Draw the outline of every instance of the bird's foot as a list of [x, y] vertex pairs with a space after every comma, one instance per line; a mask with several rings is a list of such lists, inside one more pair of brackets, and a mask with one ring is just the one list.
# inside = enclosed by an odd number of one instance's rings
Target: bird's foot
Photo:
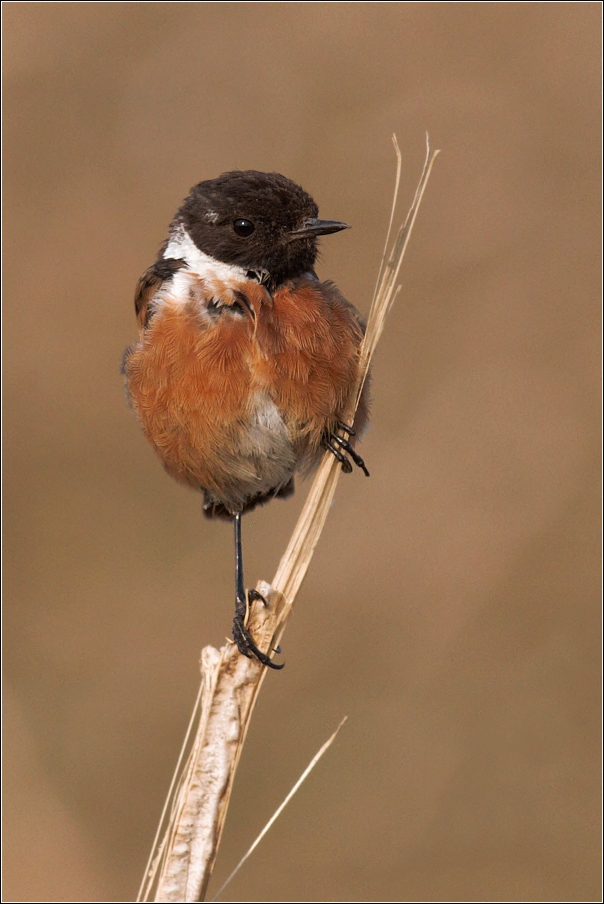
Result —
[[[234, 640], [240, 653], [249, 658], [253, 655], [264, 665], [275, 670], [279, 670], [283, 668], [284, 664], [276, 664], [264, 653], [257, 647], [245, 625], [246, 618], [249, 604], [256, 600], [261, 600], [266, 607], [267, 603], [265, 599], [257, 590], [250, 590], [247, 595], [247, 601], [236, 598], [236, 610], [232, 632]], [[280, 652], [279, 648], [274, 652]]]
[[[341, 464], [342, 470], [346, 473], [351, 473], [353, 469], [352, 465], [348, 457], [364, 472], [365, 476], [370, 476], [369, 472], [362, 457], [356, 452], [348, 440], [333, 432], [324, 434], [323, 440], [323, 444], [326, 449], [330, 451]], [[346, 432], [350, 436], [355, 436], [355, 430], [342, 422], [338, 421], [337, 426], [342, 432]]]
[[248, 606], [252, 602], [260, 600], [266, 608], [268, 605], [266, 598], [260, 593], [256, 589], [252, 589], [248, 591]]

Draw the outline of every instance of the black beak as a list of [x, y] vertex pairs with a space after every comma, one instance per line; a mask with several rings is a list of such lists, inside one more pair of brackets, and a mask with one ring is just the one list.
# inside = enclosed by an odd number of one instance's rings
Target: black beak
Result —
[[323, 235], [334, 233], [351, 227], [347, 224], [339, 221], [322, 220], [314, 218], [307, 218], [300, 228], [294, 231], [290, 232], [287, 240], [288, 242], [300, 238]]

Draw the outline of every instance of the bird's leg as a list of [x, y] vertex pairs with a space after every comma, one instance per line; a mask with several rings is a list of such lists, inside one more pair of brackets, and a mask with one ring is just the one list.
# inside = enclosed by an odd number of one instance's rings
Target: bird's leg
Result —
[[253, 590], [246, 596], [244, 583], [242, 553], [241, 528], [241, 513], [235, 513], [234, 518], [235, 562], [235, 581], [236, 589], [235, 616], [233, 624], [233, 637], [240, 652], [249, 658], [253, 654], [265, 665], [274, 669], [282, 669], [284, 664], [278, 665], [272, 662], [268, 656], [258, 649], [245, 625], [248, 608], [248, 603], [256, 599], [261, 599], [266, 603], [262, 596], [257, 591]]
[[[366, 476], [370, 476], [369, 472], [362, 458], [354, 449], [348, 440], [333, 432], [323, 434], [323, 446], [331, 452], [342, 465], [342, 470], [346, 473], [351, 473], [353, 469], [351, 464], [347, 456], [349, 456], [356, 465], [361, 468]], [[338, 421], [336, 426], [350, 436], [354, 436], [355, 432], [352, 428], [342, 422]]]

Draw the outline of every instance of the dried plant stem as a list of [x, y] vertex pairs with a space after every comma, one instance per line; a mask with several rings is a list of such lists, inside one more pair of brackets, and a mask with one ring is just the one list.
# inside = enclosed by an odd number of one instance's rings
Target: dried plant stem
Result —
[[[201, 659], [202, 687], [197, 711], [198, 725], [194, 741], [172, 799], [163, 840], [152, 853], [137, 901], [195, 902], [204, 900], [222, 833], [234, 778], [256, 700], [267, 670], [259, 661], [241, 655], [234, 644], [228, 643], [219, 650], [209, 646], [204, 648]], [[298, 521], [271, 585], [259, 581], [256, 589], [267, 599], [267, 607], [258, 601], [250, 608], [248, 626], [261, 650], [269, 652], [278, 645], [323, 528], [341, 471], [339, 464], [331, 454], [325, 453]], [[375, 348], [383, 330], [385, 318], [398, 292], [396, 280], [431, 168], [438, 151], [432, 153], [427, 143], [426, 160], [414, 200], [404, 224], [399, 229], [389, 255], [387, 249], [397, 198], [395, 194], [384, 256], [361, 350], [358, 387], [351, 401], [347, 423], [352, 421]], [[397, 142], [393, 136], [397, 160], [397, 191], [400, 178], [401, 157]]]

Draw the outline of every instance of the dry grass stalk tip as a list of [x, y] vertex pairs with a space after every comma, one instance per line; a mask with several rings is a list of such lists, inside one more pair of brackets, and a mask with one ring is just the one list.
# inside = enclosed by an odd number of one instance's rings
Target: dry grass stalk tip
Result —
[[[217, 650], [209, 645], [203, 649], [201, 659], [202, 682], [198, 697], [137, 901], [195, 902], [204, 900], [223, 829], [234, 778], [256, 700], [267, 670], [259, 661], [242, 656], [232, 642]], [[251, 608], [248, 625], [260, 649], [269, 652], [278, 646], [288, 618], [324, 526], [340, 473], [339, 463], [327, 452], [321, 463], [294, 531], [271, 584], [260, 581], [256, 589], [267, 599], [268, 607], [256, 602]], [[400, 289], [396, 284], [401, 264], [437, 151], [431, 152], [428, 141], [424, 166], [412, 205], [388, 252], [397, 200], [401, 169], [401, 156], [397, 140], [392, 136], [398, 161], [393, 204], [383, 257], [360, 354], [359, 380], [356, 394], [351, 400], [348, 423], [352, 422], [373, 354], [383, 330], [386, 317]], [[181, 772], [181, 763], [196, 721], [196, 734]], [[158, 843], [163, 828], [162, 842]]]

